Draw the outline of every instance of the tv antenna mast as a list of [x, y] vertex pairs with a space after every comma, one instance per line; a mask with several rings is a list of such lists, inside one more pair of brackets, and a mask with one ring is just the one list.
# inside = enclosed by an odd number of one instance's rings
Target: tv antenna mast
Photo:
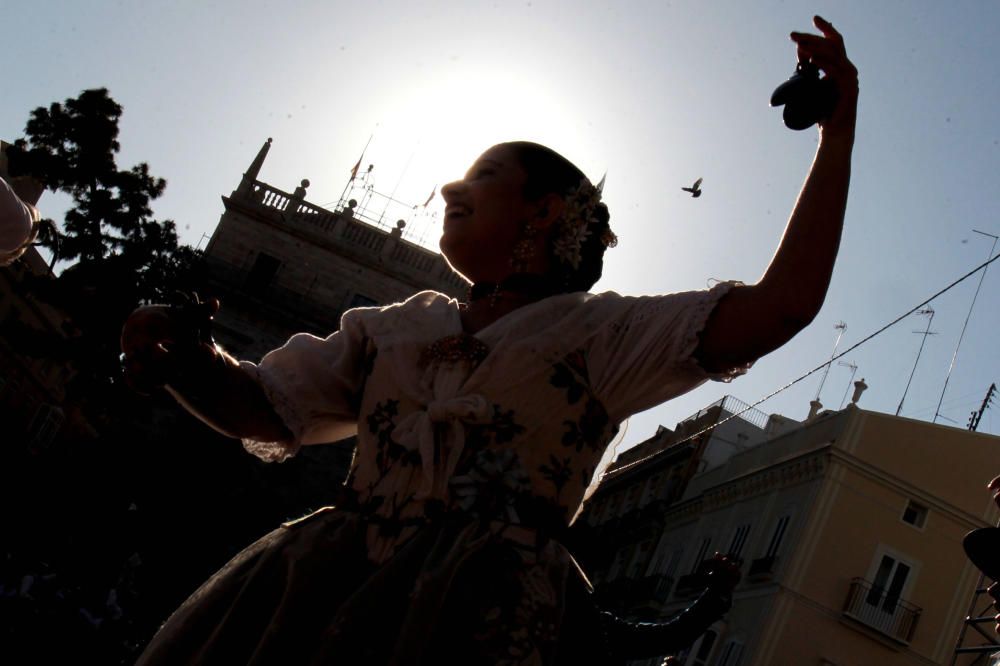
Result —
[[[951, 361], [939, 401], [932, 422], [936, 423], [938, 416], [940, 416], [940, 408], [945, 395], [950, 377], [956, 361], [958, 352], [961, 344], [977, 298], [987, 271], [989, 266], [985, 266], [975, 292], [957, 344]], [[993, 243], [987, 259], [992, 258], [998, 240], [1000, 240], [1000, 236], [973, 229], [972, 231], [987, 237], [993, 238]]]
[[914, 314], [925, 315], [929, 315], [929, 317], [926, 328], [923, 332], [919, 331], [914, 331], [914, 333], [919, 333], [923, 336], [914, 365], [905, 388], [900, 402], [895, 413], [896, 417], [900, 415], [906, 396], [916, 370], [925, 343], [928, 336], [937, 333], [929, 331], [935, 314], [935, 311], [929, 306], [923, 309], [919, 310]]
[[846, 322], [841, 321], [834, 325], [834, 328], [839, 331], [830, 360], [825, 366], [824, 372], [818, 388], [814, 402], [819, 403], [820, 401], [820, 395], [828, 375], [833, 360], [836, 356], [836, 353], [843, 335], [846, 330], [847, 326]]
[[838, 365], [847, 367], [851, 369], [851, 375], [838, 410], [842, 409], [851, 387], [858, 368], [857, 364], [852, 362], [838, 361]]

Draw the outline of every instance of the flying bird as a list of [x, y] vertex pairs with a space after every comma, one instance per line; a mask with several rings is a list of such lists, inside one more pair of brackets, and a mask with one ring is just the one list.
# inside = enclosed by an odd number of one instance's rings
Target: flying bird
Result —
[[702, 192], [700, 188], [703, 179], [700, 176], [694, 183], [691, 187], [681, 187], [682, 190], [690, 193], [693, 198], [701, 197]]

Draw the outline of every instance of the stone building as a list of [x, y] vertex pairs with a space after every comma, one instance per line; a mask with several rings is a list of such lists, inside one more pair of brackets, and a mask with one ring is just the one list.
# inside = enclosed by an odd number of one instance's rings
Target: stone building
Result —
[[[599, 577], [603, 584], [632, 590], [631, 613], [667, 617], [688, 606], [701, 589], [700, 564], [716, 550], [741, 558], [743, 578], [735, 591], [733, 609], [698, 640], [679, 662], [692, 666], [764, 666], [774, 664], [814, 664], [830, 666], [952, 664], [956, 642], [979, 575], [965, 557], [960, 541], [967, 531], [996, 522], [997, 512], [984, 486], [997, 471], [998, 437], [861, 410], [853, 404], [841, 411], [822, 413], [802, 424], [786, 423], [755, 444], [749, 443], [693, 475], [675, 501], [657, 512], [656, 526], [645, 535], [647, 547], [627, 552]], [[976, 655], [959, 656], [957, 664], [971, 664]]]
[[384, 229], [352, 199], [330, 211], [306, 201], [308, 179], [290, 193], [258, 180], [272, 141], [268, 138], [246, 172], [236, 190], [222, 198], [225, 209], [203, 255], [211, 289], [223, 304], [215, 323], [217, 340], [236, 356], [257, 362], [264, 353], [283, 344], [292, 334], [304, 331], [324, 337], [338, 328], [340, 317], [348, 308], [397, 302], [428, 288], [457, 297], [463, 295], [468, 284], [453, 271], [441, 255], [407, 239], [402, 219], [392, 229]]
[[667, 566], [669, 575], [644, 576], [663, 527], [667, 508], [680, 499], [694, 476], [722, 463], [738, 451], [758, 444], [792, 422], [777, 415], [769, 416], [728, 395], [680, 422], [673, 430], [661, 426], [654, 436], [619, 455], [610, 466], [582, 516], [577, 531], [581, 555], [597, 586], [596, 591], [602, 606], [641, 619], [655, 619], [676, 582], [676, 562]]

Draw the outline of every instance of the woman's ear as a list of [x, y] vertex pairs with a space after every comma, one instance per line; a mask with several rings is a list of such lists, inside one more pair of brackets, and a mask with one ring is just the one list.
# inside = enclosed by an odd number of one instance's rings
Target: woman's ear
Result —
[[535, 228], [544, 229], [549, 227], [560, 219], [565, 207], [565, 202], [562, 197], [554, 193], [550, 193], [542, 197], [536, 204], [536, 213], [533, 222]]

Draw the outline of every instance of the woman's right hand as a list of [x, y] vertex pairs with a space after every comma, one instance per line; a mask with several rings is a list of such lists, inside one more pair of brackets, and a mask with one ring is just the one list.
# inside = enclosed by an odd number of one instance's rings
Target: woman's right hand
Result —
[[[164, 305], [150, 305], [137, 308], [124, 323], [121, 336], [123, 378], [129, 387], [145, 396], [168, 384], [180, 381], [189, 382], [217, 362], [219, 352], [215, 346], [198, 339], [198, 331], [179, 314], [180, 308]], [[204, 304], [210, 317], [218, 311], [219, 305], [217, 299]]]
[[831, 23], [819, 16], [814, 16], [814, 24], [823, 35], [817, 35], [799, 32], [791, 32], [791, 38], [797, 45], [799, 62], [812, 62], [824, 72], [826, 78], [833, 82], [838, 94], [836, 106], [829, 117], [820, 121], [821, 135], [827, 138], [834, 137], [844, 137], [853, 140], [855, 130], [859, 89], [857, 69], [847, 56], [842, 35], [835, 29]]

